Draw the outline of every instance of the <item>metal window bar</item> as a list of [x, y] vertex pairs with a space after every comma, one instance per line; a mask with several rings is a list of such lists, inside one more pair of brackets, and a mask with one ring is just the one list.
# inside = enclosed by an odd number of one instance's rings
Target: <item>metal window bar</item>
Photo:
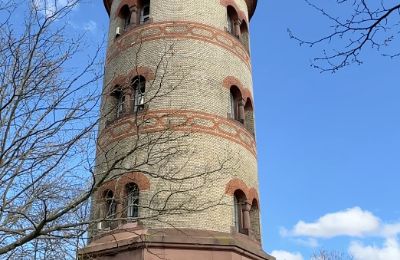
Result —
[[240, 230], [240, 215], [241, 215], [239, 202], [236, 196], [234, 196], [234, 223], [236, 231], [239, 232]]
[[144, 79], [136, 78], [133, 83], [134, 93], [134, 112], [136, 112], [140, 111], [144, 109], [145, 101], [145, 88], [146, 82]]
[[117, 94], [117, 98], [116, 113], [117, 118], [121, 117], [123, 115], [124, 111], [125, 96], [124, 96], [122, 92], [118, 92]]
[[127, 198], [127, 217], [130, 218], [137, 218], [139, 215], [139, 211], [138, 207], [139, 201], [139, 190], [137, 185], [136, 184], [132, 184], [128, 186], [127, 193], [128, 191]]
[[140, 23], [141, 24], [143, 24], [150, 20], [150, 6], [151, 5], [147, 4], [146, 5], [145, 4], [141, 10]]

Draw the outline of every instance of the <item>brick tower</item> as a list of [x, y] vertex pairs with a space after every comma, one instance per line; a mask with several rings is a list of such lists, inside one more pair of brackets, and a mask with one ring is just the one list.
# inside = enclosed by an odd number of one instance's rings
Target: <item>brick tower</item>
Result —
[[92, 199], [92, 221], [89, 245], [79, 252], [81, 259], [126, 259], [151, 260], [155, 259], [192, 260], [275, 259], [262, 251], [261, 244], [256, 150], [253, 108], [253, 94], [249, 42], [249, 22], [256, 8], [257, 0], [104, 0], [105, 7], [110, 17], [110, 24], [97, 152], [96, 180], [100, 185]]

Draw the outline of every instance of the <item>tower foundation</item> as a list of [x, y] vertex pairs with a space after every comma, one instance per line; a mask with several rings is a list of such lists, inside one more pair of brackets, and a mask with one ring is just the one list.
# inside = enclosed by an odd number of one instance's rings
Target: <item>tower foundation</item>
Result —
[[117, 260], [126, 260], [130, 259], [141, 260], [216, 260], [271, 260], [275, 259], [261, 250], [260, 244], [240, 233], [234, 234], [230, 234], [212, 231], [188, 229], [158, 229], [150, 230], [128, 225], [119, 228], [103, 236], [97, 238], [84, 249], [80, 251], [80, 259]]

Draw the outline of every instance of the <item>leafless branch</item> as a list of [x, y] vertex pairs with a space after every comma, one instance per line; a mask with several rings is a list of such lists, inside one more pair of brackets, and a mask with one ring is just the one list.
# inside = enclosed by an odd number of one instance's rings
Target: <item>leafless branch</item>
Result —
[[[368, 47], [376, 50], [382, 52], [382, 55], [394, 58], [400, 55], [400, 51], [396, 47], [399, 32], [400, 18], [400, 3], [392, 4], [389, 8], [383, 0], [379, 2], [363, 0], [337, 0], [337, 4], [339, 9], [346, 13], [346, 10], [351, 10], [350, 14], [334, 14], [323, 8], [321, 3], [315, 4], [310, 0], [304, 0], [307, 4], [317, 11], [331, 23], [330, 27], [331, 31], [316, 40], [308, 41], [301, 38], [293, 34], [291, 30], [288, 30], [290, 37], [303, 45], [311, 47], [316, 47], [323, 44], [328, 45], [333, 44], [334, 46], [329, 49], [323, 47], [322, 51], [323, 55], [319, 57], [314, 58], [312, 66], [322, 72], [335, 72], [351, 64], [362, 64], [363, 60], [362, 55]], [[389, 47], [394, 46], [394, 50]]]

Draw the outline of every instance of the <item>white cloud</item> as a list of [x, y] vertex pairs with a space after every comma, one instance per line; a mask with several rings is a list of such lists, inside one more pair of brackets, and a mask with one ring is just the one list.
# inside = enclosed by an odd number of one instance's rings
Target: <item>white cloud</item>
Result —
[[358, 207], [355, 207], [341, 211], [324, 215], [315, 222], [307, 223], [303, 221], [299, 221], [290, 231], [283, 229], [281, 231], [281, 235], [286, 236], [305, 236], [312, 237], [329, 238], [337, 236], [344, 236], [361, 237], [378, 232], [380, 225], [380, 220], [369, 211], [365, 211]]
[[303, 260], [303, 258], [301, 254], [299, 253], [293, 253], [285, 251], [279, 250], [275, 250], [270, 254], [276, 257], [276, 260]]
[[[384, 223], [376, 216], [370, 212], [357, 207], [344, 210], [327, 214], [312, 222], [299, 221], [293, 228], [289, 230], [282, 228], [280, 231], [281, 236], [285, 236], [289, 237], [298, 244], [313, 247], [319, 244], [317, 238], [331, 238], [339, 236], [357, 237], [360, 238], [372, 237], [379, 238], [379, 240], [384, 239], [384, 244], [380, 246], [373, 244], [369, 245], [361, 242], [352, 242], [349, 247], [348, 252], [355, 260], [400, 260], [400, 244], [398, 236], [400, 235], [400, 222], [394, 223]], [[285, 251], [273, 251], [278, 252], [277, 256], [277, 260], [286, 259], [278, 257], [286, 257], [290, 260], [295, 258], [290, 258], [291, 256], [295, 257], [300, 255], [292, 254]], [[289, 254], [287, 257], [285, 252]]]
[[395, 238], [390, 238], [385, 241], [384, 247], [369, 246], [365, 246], [359, 242], [354, 242], [350, 245], [349, 252], [354, 258], [354, 260], [400, 260], [400, 248], [399, 243]]
[[396, 223], [394, 224], [387, 224], [383, 225], [382, 229], [381, 234], [383, 237], [391, 238], [396, 237], [399, 233], [400, 235], [400, 223]]
[[319, 247], [319, 244], [317, 240], [313, 238], [302, 239], [298, 238], [299, 239], [294, 239], [293, 241], [298, 244], [304, 246], [314, 248]]
[[91, 20], [90, 21], [84, 24], [83, 28], [86, 32], [87, 31], [94, 33], [96, 31], [97, 27], [97, 23]]

